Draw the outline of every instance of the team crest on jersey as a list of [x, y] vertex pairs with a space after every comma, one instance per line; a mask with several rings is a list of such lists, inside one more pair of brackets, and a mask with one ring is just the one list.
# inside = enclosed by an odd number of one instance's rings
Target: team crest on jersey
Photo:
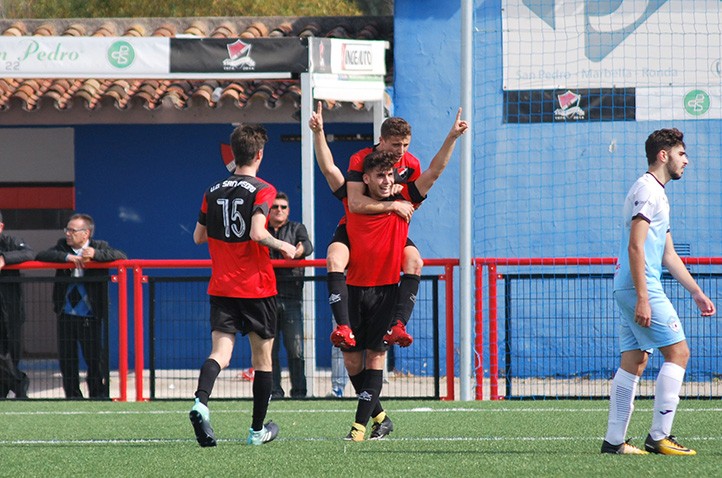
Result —
[[414, 169], [407, 167], [401, 167], [395, 170], [395, 183], [406, 183], [409, 179], [413, 173]]

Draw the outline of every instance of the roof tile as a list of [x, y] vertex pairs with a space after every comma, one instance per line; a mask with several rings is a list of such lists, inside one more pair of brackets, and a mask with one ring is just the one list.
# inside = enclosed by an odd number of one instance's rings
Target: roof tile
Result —
[[[262, 100], [267, 108], [274, 109], [284, 98], [300, 105], [300, 81], [245, 80], [241, 81], [178, 80], [60, 79], [43, 80], [0, 79], [0, 114], [17, 109], [32, 112], [53, 106], [62, 111], [81, 105], [90, 110], [113, 107], [121, 111], [138, 106], [151, 110], [170, 108], [181, 110], [191, 107], [215, 108], [223, 104], [231, 104], [240, 109], [244, 108], [254, 99]], [[0, 36], [124, 36], [139, 37], [146, 36], [173, 37], [180, 34], [214, 38], [308, 37], [312, 36], [392, 41], [393, 19], [389, 17], [206, 17], [202, 18], [141, 19], [0, 20]], [[329, 108], [338, 107], [338, 102], [328, 101], [324, 104]], [[363, 109], [363, 103], [353, 103], [355, 109]]]

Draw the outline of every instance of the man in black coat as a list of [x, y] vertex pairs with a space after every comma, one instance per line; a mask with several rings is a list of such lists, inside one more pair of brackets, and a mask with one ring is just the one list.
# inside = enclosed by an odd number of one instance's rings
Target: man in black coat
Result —
[[[273, 380], [272, 399], [284, 398], [285, 393], [281, 385], [281, 371], [279, 356], [281, 337], [287, 353], [289, 373], [291, 382], [290, 397], [295, 398], [302, 398], [307, 396], [307, 383], [305, 373], [305, 363], [303, 347], [304, 333], [302, 304], [303, 306], [304, 268], [274, 268], [277, 281], [277, 330], [272, 352], [273, 362]], [[300, 260], [310, 255], [314, 251], [306, 227], [301, 223], [289, 220], [290, 209], [288, 196], [282, 192], [278, 192], [271, 208], [267, 228], [274, 238], [296, 245], [295, 259]], [[283, 259], [282, 254], [272, 249], [270, 253], [272, 259]]]
[[[27, 392], [29, 385], [29, 380], [26, 374], [18, 369], [18, 365], [21, 358], [22, 346], [22, 328], [25, 318], [21, 284], [11, 278], [9, 281], [0, 280], [0, 399], [7, 397], [9, 391], [13, 391], [16, 398], [27, 398]], [[21, 239], [11, 236], [3, 232], [4, 228], [2, 213], [0, 211], [0, 278], [10, 277], [15, 278], [21, 276], [18, 270], [2, 270], [7, 265], [11, 265], [33, 260], [36, 252]]]
[[80, 388], [78, 347], [79, 343], [87, 366], [87, 381], [90, 398], [103, 399], [109, 398], [108, 367], [108, 350], [104, 330], [108, 316], [108, 269], [87, 269], [83, 267], [88, 261], [105, 262], [126, 259], [126, 255], [121, 251], [110, 247], [107, 242], [93, 239], [94, 220], [88, 214], [73, 214], [64, 230], [65, 238], [59, 240], [54, 247], [38, 254], [36, 260], [44, 262], [73, 262], [76, 269], [57, 269], [56, 278], [82, 277], [86, 280], [57, 280], [53, 289], [54, 310], [58, 316], [58, 352], [64, 391], [67, 398], [83, 398]]

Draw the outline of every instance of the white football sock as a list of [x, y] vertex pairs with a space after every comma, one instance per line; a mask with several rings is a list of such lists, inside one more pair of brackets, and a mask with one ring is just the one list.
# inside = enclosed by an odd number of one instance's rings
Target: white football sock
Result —
[[639, 377], [633, 374], [627, 372], [619, 368], [616, 373], [612, 382], [610, 394], [610, 399], [608, 423], [608, 427], [605, 440], [612, 445], [617, 445], [624, 443], [628, 427], [634, 407], [634, 400]]
[[665, 362], [660, 369], [656, 382], [652, 425], [650, 431], [650, 435], [653, 440], [660, 440], [670, 435], [674, 418], [679, 401], [680, 401], [679, 394], [683, 381], [685, 373], [685, 369], [671, 362]]

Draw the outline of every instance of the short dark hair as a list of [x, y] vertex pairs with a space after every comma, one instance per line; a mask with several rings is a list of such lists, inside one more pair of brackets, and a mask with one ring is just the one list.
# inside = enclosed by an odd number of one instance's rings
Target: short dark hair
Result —
[[289, 202], [289, 200], [288, 195], [284, 192], [278, 191], [276, 195], [275, 199], [281, 199], [286, 201]]
[[0, 223], [4, 222], [3, 221], [3, 218], [1, 210], [0, 212]]
[[411, 135], [411, 126], [407, 121], [399, 117], [389, 117], [381, 125], [380, 133], [381, 137], [387, 139], [391, 137], [406, 137]]
[[69, 218], [68, 222], [77, 219], [81, 219], [86, 223], [88, 230], [90, 234], [89, 237], [92, 237], [94, 232], [94, 227], [95, 227], [93, 218], [90, 215], [82, 213], [75, 213]]
[[662, 150], [669, 150], [678, 145], [686, 146], [683, 140], [684, 134], [679, 130], [675, 128], [657, 130], [650, 134], [645, 143], [645, 149], [648, 165], [652, 165], [656, 160], [657, 154]]
[[255, 155], [263, 149], [268, 140], [268, 135], [266, 131], [262, 126], [253, 124], [241, 124], [235, 128], [230, 137], [231, 147], [236, 165], [239, 166], [247, 166], [251, 164]]
[[393, 168], [396, 161], [396, 156], [394, 153], [390, 152], [376, 150], [365, 156], [363, 163], [363, 173], [369, 173], [376, 169], [385, 171]]

